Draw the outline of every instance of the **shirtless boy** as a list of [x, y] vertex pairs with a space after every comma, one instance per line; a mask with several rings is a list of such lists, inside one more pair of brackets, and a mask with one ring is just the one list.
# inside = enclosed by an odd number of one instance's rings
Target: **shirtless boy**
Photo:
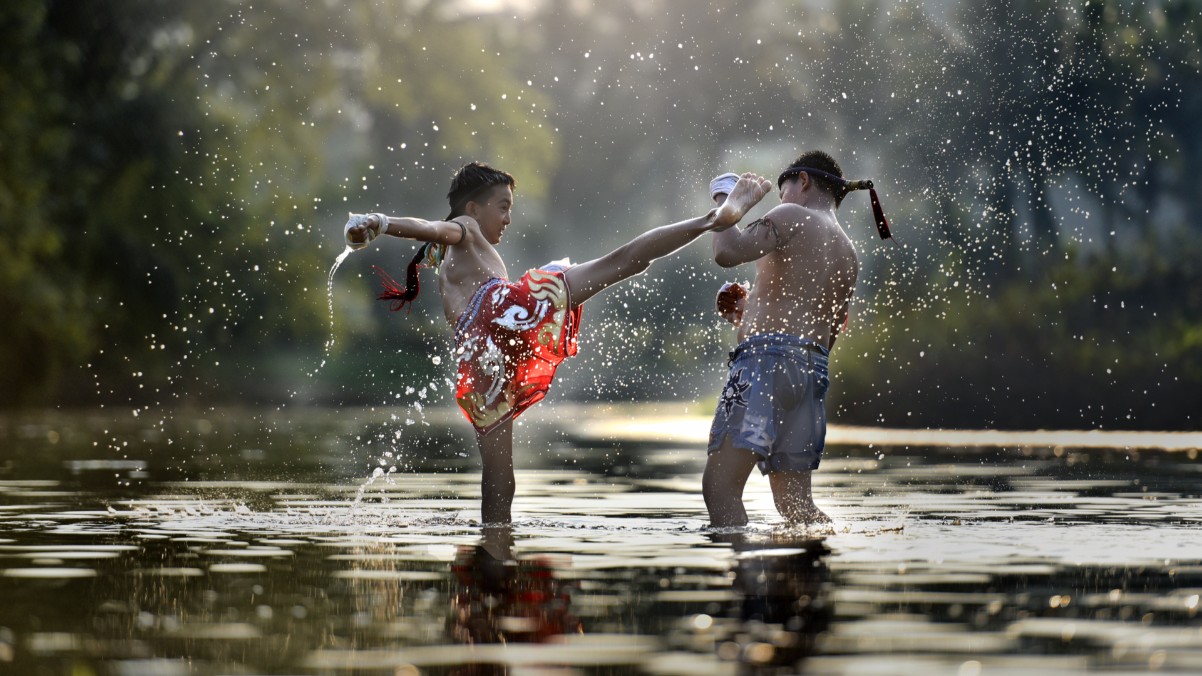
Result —
[[[380, 234], [419, 240], [437, 246], [431, 260], [439, 267], [439, 283], [445, 317], [454, 330], [458, 365], [456, 400], [475, 428], [482, 464], [482, 522], [510, 523], [515, 484], [512, 454], [513, 418], [545, 396], [559, 362], [575, 353], [582, 304], [607, 287], [645, 271], [654, 260], [673, 253], [706, 232], [729, 229], [772, 188], [769, 180], [749, 173], [738, 178], [722, 205], [699, 217], [649, 230], [603, 257], [577, 265], [551, 264], [526, 272], [518, 281], [510, 283], [506, 266], [495, 248], [510, 223], [515, 183], [511, 175], [475, 161], [457, 170], [448, 195], [451, 211], [446, 220], [437, 221], [377, 214], [353, 215], [345, 228], [347, 240], [352, 246], [364, 245]], [[399, 306], [412, 299], [417, 289], [416, 259], [410, 266], [406, 289], [392, 283], [381, 298], [396, 299]]]
[[[739, 346], [731, 355], [729, 377], [714, 415], [703, 479], [703, 493], [712, 526], [743, 526], [749, 521], [741, 497], [752, 469], [758, 467], [768, 477], [777, 510], [789, 521], [811, 524], [831, 521], [813, 502], [810, 475], [819, 466], [826, 434], [825, 396], [829, 383], [828, 354], [847, 317], [859, 270], [855, 248], [834, 213], [848, 190], [862, 185], [843, 180], [841, 167], [824, 151], [810, 151], [801, 155], [778, 179], [781, 203], [743, 229], [733, 228], [714, 233], [714, 260], [724, 268], [754, 261], [756, 273], [752, 289], [726, 284], [718, 298], [718, 312], [738, 327]], [[733, 187], [733, 173], [715, 178], [710, 193], [719, 203]]]

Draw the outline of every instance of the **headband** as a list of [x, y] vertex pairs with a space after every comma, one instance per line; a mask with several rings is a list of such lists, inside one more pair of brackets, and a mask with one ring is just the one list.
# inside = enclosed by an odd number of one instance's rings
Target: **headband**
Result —
[[860, 190], [868, 190], [876, 226], [881, 239], [892, 239], [889, 223], [885, 216], [872, 180], [849, 180], [843, 177], [821, 170], [804, 166], [791, 166], [778, 176], [778, 189], [782, 186], [784, 181], [803, 173], [814, 174], [827, 178], [843, 188], [845, 192]]

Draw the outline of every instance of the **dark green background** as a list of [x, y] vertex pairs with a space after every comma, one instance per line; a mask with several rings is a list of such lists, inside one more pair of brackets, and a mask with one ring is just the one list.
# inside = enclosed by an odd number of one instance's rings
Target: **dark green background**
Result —
[[[216, 402], [446, 405], [446, 329], [432, 287], [412, 314], [396, 316], [372, 300], [371, 263], [399, 272], [413, 248], [397, 240], [351, 257], [336, 276], [333, 334], [325, 286], [348, 210], [441, 217], [449, 175], [464, 160], [484, 159], [518, 176], [518, 213], [502, 250], [513, 272], [561, 256], [596, 256], [644, 229], [702, 212], [708, 178], [723, 169], [775, 175], [799, 150], [824, 147], [840, 158], [848, 176], [874, 178], [903, 250], [876, 241], [865, 196], [851, 195], [839, 214], [860, 249], [863, 269], [850, 331], [834, 352], [833, 418], [845, 423], [928, 426], [1198, 429], [1202, 381], [1202, 283], [1197, 236], [1202, 227], [1202, 47], [1199, 2], [786, 2], [755, 0], [714, 5], [683, 0], [591, 2], [548, 0], [482, 13], [467, 3], [392, 0], [368, 3], [8, 0], [0, 15], [0, 400], [5, 407], [108, 405], [145, 411]], [[682, 399], [710, 406], [732, 338], [709, 308], [718, 283], [752, 273], [715, 269], [705, 241], [587, 306], [581, 357], [565, 366], [555, 397], [595, 400]]]

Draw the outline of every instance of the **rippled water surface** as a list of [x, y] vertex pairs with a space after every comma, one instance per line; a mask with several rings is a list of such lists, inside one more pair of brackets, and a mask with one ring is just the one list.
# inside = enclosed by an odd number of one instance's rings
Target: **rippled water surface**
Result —
[[1198, 435], [1124, 436], [981, 433], [954, 437], [837, 429], [815, 481], [816, 500], [837, 522], [827, 533], [791, 530], [778, 523], [764, 479], [752, 478], [746, 495], [754, 526], [742, 532], [709, 532], [699, 488], [706, 420], [653, 409], [562, 408], [533, 412], [517, 432], [519, 474], [513, 529], [483, 530], [478, 522], [478, 468], [466, 425], [445, 412], [385, 411], [206, 411], [159, 423], [115, 422], [104, 415], [52, 413], [0, 420], [0, 674], [710, 674], [773, 673], [904, 674], [1202, 672], [1202, 469]]

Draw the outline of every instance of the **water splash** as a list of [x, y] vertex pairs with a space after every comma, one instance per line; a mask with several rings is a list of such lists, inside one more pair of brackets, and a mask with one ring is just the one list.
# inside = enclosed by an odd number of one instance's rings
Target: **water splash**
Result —
[[347, 257], [355, 250], [348, 244], [343, 251], [336, 258], [329, 272], [327, 282], [327, 290], [330, 328], [330, 334], [329, 339], [325, 342], [322, 360], [317, 368], [312, 375], [314, 375], [324, 367], [328, 359], [335, 342], [334, 298], [333, 293], [333, 289], [334, 277], [336, 272]]
[[[402, 471], [415, 469], [412, 459], [406, 459], [402, 451], [404, 431], [410, 426], [417, 425], [429, 426], [424, 407], [420, 401], [414, 400], [409, 405], [404, 417], [392, 412], [389, 417], [393, 427], [378, 432], [375, 437], [379, 448], [384, 449], [378, 451], [376, 461], [377, 466], [373, 468], [371, 475], [361, 483], [351, 504], [352, 511], [361, 504], [369, 489], [379, 481], [383, 484], [377, 487], [382, 504], [388, 504], [388, 488], [396, 485], [395, 479]], [[419, 391], [409, 385], [405, 390], [405, 396], [416, 394], [421, 399], [425, 399], [435, 385], [431, 383]]]
[[[385, 452], [379, 460], [380, 465], [374, 468], [371, 475], [358, 488], [349, 508], [353, 511], [361, 505], [368, 489], [375, 484], [377, 480], [382, 479], [386, 487], [394, 484], [393, 476], [397, 471], [396, 465], [389, 463], [395, 452]], [[382, 488], [380, 492], [382, 503], [388, 504], [387, 492]], [[390, 465], [386, 469], [385, 465]]]

